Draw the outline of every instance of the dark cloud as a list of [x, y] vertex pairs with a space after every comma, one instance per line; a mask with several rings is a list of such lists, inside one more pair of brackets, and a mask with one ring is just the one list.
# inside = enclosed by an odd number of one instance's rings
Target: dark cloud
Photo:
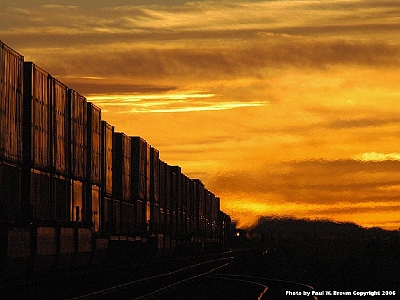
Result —
[[345, 120], [341, 119], [335, 120], [326, 125], [328, 127], [332, 129], [356, 128], [375, 127], [383, 126], [393, 124], [399, 124], [400, 120], [397, 116], [397, 118], [391, 117], [393, 118], [369, 118], [351, 119]]
[[124, 94], [130, 94], [139, 93], [143, 94], [156, 93], [170, 92], [176, 90], [176, 87], [170, 86], [143, 85], [138, 85], [126, 83], [127, 84], [115, 83], [111, 83], [104, 80], [88, 80], [77, 78], [62, 78], [56, 74], [53, 76], [57, 77], [69, 87], [79, 92], [84, 95], [97, 94], [117, 94], [115, 93]]
[[243, 47], [229, 47], [193, 48], [189, 46], [184, 49], [180, 48], [159, 49], [155, 48], [133, 49], [104, 48], [97, 50], [95, 48], [78, 52], [59, 49], [49, 49], [43, 48], [43, 53], [36, 53], [36, 62], [51, 73], [63, 75], [74, 74], [107, 77], [117, 76], [138, 77], [150, 79], [154, 78], [158, 79], [171, 77], [178, 78], [221, 78], [232, 78], [245, 76], [257, 78], [265, 76], [265, 70], [282, 67], [309, 68], [321, 69], [334, 65], [357, 65], [391, 67], [399, 66], [400, 60], [400, 46], [389, 45], [376, 43], [371, 44], [340, 42], [291, 42], [271, 44], [266, 43]]

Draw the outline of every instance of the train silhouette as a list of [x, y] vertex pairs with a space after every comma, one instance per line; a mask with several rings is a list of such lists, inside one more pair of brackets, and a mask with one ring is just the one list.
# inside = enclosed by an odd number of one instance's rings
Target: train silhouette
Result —
[[32, 62], [25, 62], [24, 57], [0, 41], [0, 237], [0, 273], [5, 277], [23, 276], [84, 267], [92, 265], [115, 264], [161, 256], [177, 255], [222, 249], [231, 224], [231, 218], [220, 210], [220, 199], [205, 187], [200, 179], [192, 179], [185, 175], [179, 166], [172, 166], [161, 160], [158, 151], [139, 136], [132, 137], [120, 132], [115, 132], [114, 127], [101, 118], [101, 109], [88, 101], [83, 95], [68, 87]]

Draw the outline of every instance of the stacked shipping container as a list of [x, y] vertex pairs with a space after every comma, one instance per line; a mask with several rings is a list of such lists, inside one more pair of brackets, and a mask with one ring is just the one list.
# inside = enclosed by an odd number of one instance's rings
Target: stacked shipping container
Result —
[[87, 105], [86, 98], [81, 95], [77, 92], [69, 88], [68, 93], [69, 119], [70, 147], [69, 165], [70, 167], [70, 202], [70, 221], [78, 222], [91, 223], [91, 218], [88, 221], [86, 209], [86, 192], [84, 183], [86, 178], [87, 165], [87, 146], [86, 142], [87, 136]]
[[102, 152], [101, 161], [101, 196], [102, 194], [100, 206], [101, 212], [100, 216], [101, 218], [101, 234], [106, 235], [110, 235], [115, 233], [116, 227], [116, 220], [113, 205], [113, 160], [114, 154], [113, 143], [114, 127], [105, 121], [101, 121], [101, 132], [102, 136], [101, 143], [101, 154]]
[[101, 159], [102, 149], [101, 140], [102, 142], [101, 109], [91, 103], [87, 103], [87, 121], [88, 125], [87, 134], [87, 149], [86, 192], [86, 197], [87, 203], [86, 205], [87, 219], [92, 221], [93, 225], [93, 229], [95, 233], [100, 233], [100, 205], [101, 187], [100, 187], [102, 178], [101, 175], [101, 168], [102, 164]]
[[116, 223], [120, 222], [116, 227], [116, 233], [120, 233], [125, 236], [131, 235], [134, 221], [133, 216], [133, 211], [134, 207], [131, 200], [131, 141], [129, 137], [122, 133], [114, 133], [114, 149], [113, 172], [113, 188], [114, 208], [115, 212], [120, 212], [115, 215], [120, 216]]
[[51, 109], [51, 144], [52, 146], [51, 150], [52, 156], [50, 183], [50, 196], [54, 201], [55, 209], [54, 220], [65, 221], [69, 221], [69, 215], [66, 213], [70, 210], [68, 205], [69, 199], [68, 175], [69, 171], [69, 154], [68, 106], [68, 88], [56, 79], [50, 77], [50, 89]]
[[14, 221], [21, 219], [21, 189], [22, 171], [21, 167], [23, 159], [23, 136], [22, 132], [23, 110], [23, 56], [14, 51], [0, 41], [0, 183], [0, 220]]
[[131, 137], [132, 153], [132, 185], [131, 183], [132, 199], [135, 204], [135, 233], [137, 237], [148, 233], [149, 229], [150, 215], [150, 158], [151, 160], [150, 151], [150, 145], [145, 140], [140, 137]]
[[24, 123], [23, 127], [24, 151], [24, 184], [30, 188], [28, 193], [24, 193], [24, 202], [23, 206], [26, 210], [26, 215], [35, 220], [54, 220], [54, 204], [51, 198], [50, 191], [50, 172], [52, 168], [51, 141], [51, 110], [50, 87], [50, 78], [49, 74], [31, 62], [24, 62]]

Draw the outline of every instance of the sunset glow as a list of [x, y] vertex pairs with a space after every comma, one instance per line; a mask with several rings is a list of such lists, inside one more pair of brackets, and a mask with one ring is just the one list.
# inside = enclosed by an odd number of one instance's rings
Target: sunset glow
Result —
[[78, 91], [102, 109], [102, 118], [115, 126], [116, 131], [141, 136], [160, 151], [161, 159], [172, 165], [181, 165], [183, 173], [192, 178], [200, 178], [210, 190], [220, 197], [222, 209], [241, 225], [252, 225], [261, 215], [284, 215], [314, 219], [323, 218], [391, 229], [400, 228], [400, 21], [399, 1], [329, 0], [325, 1], [257, 0], [195, 1], [140, 0], [92, 1], [37, 1], [19, 0], [0, 3], [0, 39], [5, 43], [70, 87]]

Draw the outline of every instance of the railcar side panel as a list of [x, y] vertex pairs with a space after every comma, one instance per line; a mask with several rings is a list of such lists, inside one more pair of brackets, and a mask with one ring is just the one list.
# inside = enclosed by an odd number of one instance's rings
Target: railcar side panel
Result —
[[154, 232], [158, 232], [160, 225], [160, 170], [159, 155], [159, 151], [152, 147], [151, 149], [150, 172], [150, 203], [151, 207], [150, 208], [150, 230]]
[[70, 182], [70, 221], [77, 222], [88, 222], [88, 221], [85, 217], [85, 201], [86, 197], [85, 196], [84, 182], [80, 181], [81, 180], [72, 179]]
[[69, 196], [70, 189], [69, 185], [70, 183], [67, 177], [54, 174], [51, 177], [51, 196], [54, 202], [55, 208], [54, 206], [55, 212], [55, 219], [61, 222], [65, 222], [70, 220], [70, 213], [69, 204], [70, 194]]
[[24, 58], [19, 54], [0, 41], [0, 160], [4, 159], [17, 164], [22, 163], [23, 157], [23, 139], [22, 135], [23, 109], [23, 78]]
[[88, 154], [87, 167], [87, 178], [89, 182], [99, 185], [101, 182], [101, 138], [102, 134], [101, 121], [101, 109], [89, 102], [87, 104], [88, 129], [87, 132], [88, 133], [87, 140], [87, 149]]
[[122, 133], [114, 133], [114, 143], [113, 174], [113, 194], [114, 198], [126, 202], [131, 202], [131, 142], [130, 138], [126, 135]]
[[101, 140], [102, 146], [101, 162], [102, 190], [104, 195], [111, 196], [113, 191], [113, 143], [114, 127], [105, 121], [101, 121], [102, 131], [102, 136]]
[[17, 221], [21, 219], [21, 202], [22, 180], [22, 171], [21, 167], [0, 162], [0, 221]]
[[24, 62], [24, 137], [23, 135], [24, 142], [24, 155], [25, 165], [38, 170], [48, 171], [52, 165], [51, 160], [51, 120], [50, 116], [51, 112], [51, 106], [49, 94], [50, 78], [49, 74], [31, 62]]
[[132, 182], [131, 186], [132, 190], [132, 200], [136, 203], [135, 209], [136, 235], [144, 236], [149, 229], [150, 213], [150, 145], [145, 140], [140, 137], [131, 137], [132, 155]]
[[87, 103], [86, 98], [81, 95], [77, 92], [69, 88], [68, 93], [69, 114], [70, 152], [70, 174], [74, 179], [84, 180], [86, 179], [87, 149], [87, 145], [86, 141], [87, 137]]
[[55, 220], [54, 209], [54, 202], [51, 196], [50, 178], [51, 178], [49, 173], [34, 169], [31, 169], [29, 175], [29, 199], [30, 199], [29, 203], [30, 215], [33, 220]]
[[69, 167], [69, 158], [68, 115], [68, 102], [67, 97], [68, 88], [63, 84], [54, 78], [50, 77], [50, 87], [51, 109], [51, 132], [52, 168], [56, 173], [64, 176], [68, 175]]
[[[90, 197], [90, 205], [87, 205], [87, 209], [90, 209], [91, 215], [91, 219], [93, 226], [93, 232], [98, 233], [100, 232], [101, 221], [100, 214], [100, 198], [101, 194], [100, 190], [100, 186], [88, 184], [88, 185], [91, 189], [87, 192], [91, 194], [88, 198]], [[88, 218], [90, 217], [89, 215]]]

